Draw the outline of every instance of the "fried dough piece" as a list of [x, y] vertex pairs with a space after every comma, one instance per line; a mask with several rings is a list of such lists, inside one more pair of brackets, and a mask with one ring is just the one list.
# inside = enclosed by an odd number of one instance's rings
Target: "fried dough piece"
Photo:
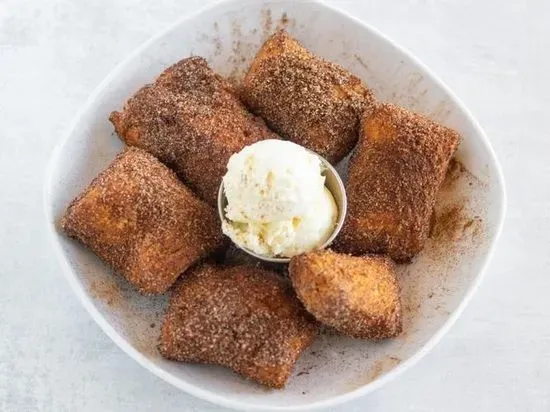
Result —
[[332, 327], [341, 333], [352, 337], [378, 340], [397, 336], [402, 330], [400, 289], [395, 277], [395, 266], [389, 258], [381, 256], [367, 256], [357, 257], [336, 253], [328, 250], [307, 253], [292, 258], [290, 262], [290, 277], [297, 295], [307, 309], [318, 320]]
[[304, 349], [310, 345], [318, 331], [317, 324], [301, 305], [289, 284], [274, 273], [251, 266], [222, 267], [209, 265], [204, 265], [195, 268], [183, 277], [174, 290], [162, 327], [159, 346], [160, 353], [167, 358], [179, 361], [216, 364], [225, 366], [246, 377], [271, 387], [282, 388], [286, 383], [298, 358]]
[[314, 55], [306, 49], [286, 32], [282, 30], [277, 32], [265, 42], [253, 61], [244, 79], [242, 95], [248, 107], [255, 113], [264, 118], [270, 127], [282, 136], [319, 154], [332, 163], [337, 163], [349, 153], [357, 142], [361, 115], [374, 103], [374, 95], [358, 78], [339, 66]]
[[379, 104], [371, 115], [364, 120], [361, 137], [350, 163], [347, 184], [348, 212], [345, 224], [335, 244], [337, 250], [353, 254], [376, 253], [386, 253], [397, 262], [407, 262], [422, 250], [430, 229], [430, 221], [437, 194], [445, 176], [448, 165], [460, 141], [458, 133], [421, 115], [391, 104]]
[[137, 148], [130, 148], [117, 156], [110, 166], [96, 177], [85, 191], [72, 201], [61, 221], [61, 227], [68, 235], [81, 241], [144, 294], [160, 294], [165, 292], [185, 270], [198, 260], [222, 245], [222, 235], [217, 215], [213, 209], [194, 195], [172, 172], [151, 155]]
[[216, 205], [217, 193], [230, 156], [244, 147], [260, 140], [279, 137], [268, 129], [262, 120], [248, 112], [236, 95], [231, 85], [208, 66], [206, 60], [200, 57], [191, 57], [182, 60], [165, 70], [153, 84], [145, 86], [130, 98], [121, 112], [112, 112], [110, 119], [117, 133], [128, 145], [140, 147], [151, 153], [176, 172], [181, 179], [201, 198], [213, 206]]

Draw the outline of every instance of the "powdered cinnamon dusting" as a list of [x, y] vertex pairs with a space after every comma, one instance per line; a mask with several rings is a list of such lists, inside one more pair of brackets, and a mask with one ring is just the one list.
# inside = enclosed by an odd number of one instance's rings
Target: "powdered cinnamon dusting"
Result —
[[339, 161], [353, 148], [357, 140], [360, 117], [367, 108], [372, 104], [374, 97], [371, 91], [362, 84], [361, 80], [339, 66], [318, 57], [312, 54], [284, 31], [278, 31], [264, 44], [252, 63], [243, 83], [243, 97], [249, 108], [265, 119], [270, 126], [284, 137], [316, 152], [334, 164]]
[[121, 112], [113, 112], [110, 117], [118, 134], [128, 145], [141, 147], [154, 155], [178, 174], [202, 199], [215, 206], [220, 183], [230, 156], [245, 146], [264, 139], [278, 137], [266, 127], [263, 121], [247, 111], [238, 98], [230, 83], [214, 72], [203, 57], [191, 57], [182, 60], [165, 70], [153, 84], [143, 87], [129, 100]]
[[169, 359], [225, 365], [247, 377], [273, 387], [282, 387], [286, 382], [299, 355], [312, 341], [317, 332], [317, 324], [300, 304], [289, 284], [273, 273], [251, 266], [239, 266], [227, 268], [204, 265], [189, 271], [175, 290], [163, 324], [159, 347], [160, 352]]
[[342, 251], [356, 254], [369, 253], [388, 253], [396, 262], [407, 262], [422, 250], [430, 229], [430, 222], [438, 191], [445, 177], [447, 167], [459, 143], [460, 137], [458, 133], [433, 121], [422, 115], [389, 103], [376, 104], [373, 114], [365, 116], [361, 137], [350, 164], [346, 186], [348, 198], [348, 213], [345, 224], [337, 241], [337, 248]]
[[460, 239], [466, 232], [471, 232], [472, 236], [476, 236], [481, 229], [481, 218], [477, 216], [469, 216], [463, 205], [453, 205], [443, 210], [437, 217], [433, 233], [433, 238], [437, 240], [456, 241]]

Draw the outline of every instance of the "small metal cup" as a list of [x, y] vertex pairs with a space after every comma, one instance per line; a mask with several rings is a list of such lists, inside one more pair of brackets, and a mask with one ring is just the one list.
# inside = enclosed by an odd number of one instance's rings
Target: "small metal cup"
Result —
[[[338, 173], [328, 161], [314, 152], [310, 151], [320, 158], [323, 168], [323, 174], [325, 177], [325, 187], [330, 191], [333, 196], [338, 209], [338, 216], [335, 227], [331, 235], [319, 248], [323, 249], [329, 246], [334, 240], [342, 228], [346, 214], [347, 208], [347, 199], [344, 185]], [[261, 260], [274, 263], [289, 263], [290, 257], [275, 257], [260, 255], [242, 246], [235, 243], [236, 246], [250, 255]], [[223, 181], [221, 182], [218, 194], [218, 210], [221, 221], [226, 221], [225, 210], [227, 204], [227, 200], [224, 192]]]

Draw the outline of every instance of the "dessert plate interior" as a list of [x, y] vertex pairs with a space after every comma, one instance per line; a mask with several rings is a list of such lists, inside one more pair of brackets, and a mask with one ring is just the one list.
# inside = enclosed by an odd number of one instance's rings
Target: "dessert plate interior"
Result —
[[[330, 406], [372, 391], [409, 367], [432, 348], [456, 319], [478, 286], [502, 225], [505, 207], [504, 185], [499, 165], [488, 140], [475, 120], [453, 93], [422, 63], [370, 26], [320, 2], [234, 0], [220, 3], [183, 18], [134, 52], [114, 70], [94, 92], [54, 152], [45, 187], [45, 212], [54, 247], [69, 281], [86, 308], [106, 333], [126, 352], [149, 370], [174, 385], [196, 396], [229, 407], [252, 410], [304, 410]], [[458, 130], [463, 140], [438, 200], [436, 211], [439, 218], [426, 248], [411, 265], [399, 267], [399, 278], [403, 291], [405, 332], [399, 338], [381, 343], [370, 343], [324, 333], [299, 361], [287, 387], [283, 390], [269, 390], [241, 378], [230, 371], [216, 366], [182, 364], [163, 360], [155, 349], [166, 297], [141, 297], [121, 278], [113, 275], [92, 253], [59, 233], [57, 223], [68, 204], [123, 148], [108, 120], [110, 111], [121, 108], [127, 98], [171, 64], [190, 55], [203, 55], [216, 71], [237, 81], [259, 47], [275, 29], [285, 28], [313, 52], [340, 64], [362, 78], [374, 91], [379, 99], [404, 105]]]

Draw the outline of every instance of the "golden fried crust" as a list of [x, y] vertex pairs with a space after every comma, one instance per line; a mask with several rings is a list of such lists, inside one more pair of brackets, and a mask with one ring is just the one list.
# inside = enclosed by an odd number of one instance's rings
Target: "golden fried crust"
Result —
[[290, 262], [290, 277], [296, 293], [308, 311], [318, 320], [334, 328], [341, 333], [352, 337], [378, 340], [397, 336], [402, 330], [400, 291], [395, 275], [394, 263], [388, 258], [380, 256], [371, 256], [355, 257], [326, 250], [306, 253], [292, 258]]
[[195, 268], [178, 282], [171, 299], [161, 331], [159, 350], [162, 355], [173, 360], [223, 365], [248, 378], [271, 387], [280, 388], [285, 385], [299, 356], [312, 342], [318, 330], [317, 324], [303, 308], [288, 283], [273, 273], [251, 266], [237, 266], [229, 268], [204, 265]]
[[313, 150], [334, 164], [350, 152], [357, 141], [360, 119], [363, 113], [375, 101], [372, 92], [356, 77], [339, 66], [313, 55], [285, 31], [279, 31], [267, 40], [255, 57], [244, 79], [242, 94], [247, 106], [254, 112], [264, 118], [271, 128], [289, 140]]
[[377, 253], [388, 253], [396, 262], [407, 262], [422, 250], [430, 228], [430, 220], [439, 189], [444, 179], [447, 168], [460, 140], [459, 133], [434, 122], [423, 116], [391, 104], [381, 104], [364, 120], [361, 137], [350, 163], [347, 184], [348, 212], [345, 224], [335, 244], [335, 249], [352, 254]]
[[128, 101], [121, 112], [113, 112], [110, 117], [117, 133], [128, 145], [140, 147], [150, 152], [175, 171], [181, 179], [193, 189], [198, 196], [212, 205], [216, 205], [217, 193], [230, 156], [244, 147], [260, 140], [279, 137], [268, 129], [262, 120], [248, 112], [236, 95], [230, 84], [210, 69], [202, 57], [192, 57], [180, 61], [163, 72], [154, 84], [143, 87]]
[[160, 294], [165, 292], [188, 267], [220, 246], [223, 240], [217, 215], [212, 208], [200, 200], [168, 169], [151, 155], [139, 149], [131, 148], [118, 155], [111, 165], [94, 179], [88, 188], [71, 203], [61, 221], [63, 230], [89, 247], [103, 260], [121, 274], [143, 294]]

